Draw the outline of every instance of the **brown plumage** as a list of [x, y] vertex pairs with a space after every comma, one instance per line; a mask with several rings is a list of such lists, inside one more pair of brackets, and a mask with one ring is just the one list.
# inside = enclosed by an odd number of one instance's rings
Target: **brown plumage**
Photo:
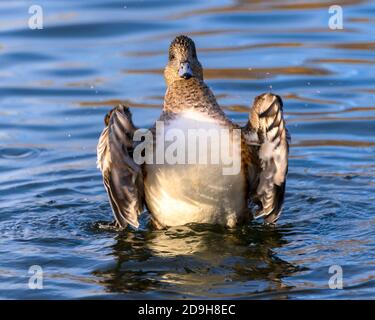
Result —
[[[169, 129], [181, 129], [187, 132], [192, 128], [203, 128], [228, 129], [232, 137], [235, 129], [241, 129], [241, 169], [235, 176], [221, 176], [216, 166], [156, 164], [137, 165], [131, 157], [135, 146], [132, 139], [135, 130], [128, 107], [120, 106], [111, 111], [106, 117], [106, 127], [101, 135], [98, 147], [98, 166], [102, 170], [104, 182], [117, 223], [122, 229], [128, 224], [138, 228], [138, 217], [144, 207], [148, 209], [155, 227], [160, 228], [192, 222], [205, 223], [217, 223], [232, 227], [248, 220], [251, 216], [264, 218], [267, 223], [275, 223], [280, 214], [284, 199], [286, 178], [288, 163], [288, 135], [283, 117], [282, 102], [280, 97], [269, 93], [257, 97], [250, 112], [248, 123], [242, 128], [228, 119], [218, 104], [214, 95], [203, 80], [203, 69], [198, 59], [194, 42], [186, 36], [178, 36], [172, 42], [169, 49], [168, 63], [164, 72], [164, 77], [167, 84], [167, 91], [165, 95], [163, 111], [159, 119]], [[152, 130], [155, 145], [155, 125]], [[249, 205], [253, 207], [252, 216], [249, 212]]]
[[115, 218], [116, 223], [120, 228], [130, 224], [138, 228], [138, 216], [143, 210], [143, 177], [141, 168], [135, 163], [132, 157], [133, 145], [132, 137], [135, 130], [131, 117], [131, 113], [127, 107], [119, 105], [106, 116], [105, 121], [106, 126], [100, 137], [97, 149], [97, 161], [98, 167], [102, 172], [104, 185], [106, 189]]

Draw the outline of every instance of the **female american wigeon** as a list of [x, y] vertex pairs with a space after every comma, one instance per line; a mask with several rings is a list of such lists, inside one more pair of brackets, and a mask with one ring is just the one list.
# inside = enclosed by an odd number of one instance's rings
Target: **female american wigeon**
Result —
[[[100, 137], [97, 150], [98, 164], [103, 176], [104, 183], [118, 227], [124, 228], [129, 224], [138, 229], [138, 217], [146, 208], [149, 213], [154, 227], [158, 229], [190, 223], [209, 223], [233, 227], [253, 217], [263, 217], [266, 223], [274, 224], [280, 215], [284, 199], [286, 178], [288, 167], [288, 134], [283, 117], [282, 102], [281, 97], [268, 93], [257, 96], [250, 111], [248, 123], [243, 128], [228, 119], [218, 104], [214, 95], [203, 80], [203, 69], [198, 59], [194, 42], [186, 36], [181, 35], [175, 38], [170, 45], [168, 63], [164, 71], [164, 75], [167, 86], [162, 113], [159, 120], [164, 126], [164, 133], [157, 132], [155, 124], [150, 130], [153, 135], [153, 157], [157, 149], [156, 143], [158, 134], [164, 135], [170, 130], [178, 130], [187, 136], [191, 130], [200, 130], [204, 129], [222, 131], [226, 129], [232, 138], [236, 130], [240, 132], [240, 147], [232, 148], [233, 156], [238, 155], [240, 162], [240, 169], [231, 174], [224, 174], [223, 168], [227, 165], [222, 161], [211, 163], [190, 162], [186, 164], [158, 162], [139, 163], [133, 156], [139, 143], [133, 139], [136, 131], [129, 109], [121, 104], [105, 116], [106, 125]], [[211, 156], [214, 148], [219, 152], [221, 147], [212, 146], [202, 150]], [[187, 147], [185, 156], [189, 157]]]

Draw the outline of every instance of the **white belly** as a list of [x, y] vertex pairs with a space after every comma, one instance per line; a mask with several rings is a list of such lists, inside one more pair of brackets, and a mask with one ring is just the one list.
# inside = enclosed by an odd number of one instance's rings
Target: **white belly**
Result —
[[[185, 141], [185, 164], [169, 164], [167, 160], [160, 164], [146, 164], [145, 191], [146, 203], [155, 220], [163, 226], [176, 226], [191, 223], [202, 223], [219, 224], [233, 227], [246, 213], [245, 176], [241, 168], [234, 174], [228, 174], [228, 166], [235, 166], [222, 161], [221, 156], [217, 156], [220, 161], [212, 163], [212, 149], [220, 154], [222, 146], [214, 141], [207, 148], [199, 149], [196, 143], [197, 164], [192, 164], [189, 159], [189, 152], [191, 155], [191, 141]], [[177, 129], [188, 137], [188, 133], [191, 129], [220, 130], [225, 129], [207, 116], [190, 111], [184, 113], [178, 118], [168, 123], [165, 132], [168, 136], [169, 129]], [[240, 148], [231, 145], [232, 155], [241, 158]], [[202, 151], [207, 153], [207, 162], [203, 163], [198, 159]], [[164, 149], [168, 148], [167, 142]]]

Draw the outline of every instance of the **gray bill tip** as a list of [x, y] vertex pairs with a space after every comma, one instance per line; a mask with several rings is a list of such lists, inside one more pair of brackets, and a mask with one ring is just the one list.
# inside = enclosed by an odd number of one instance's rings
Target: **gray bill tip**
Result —
[[182, 62], [180, 65], [179, 71], [179, 75], [181, 78], [188, 79], [192, 77], [193, 75], [189, 62]]

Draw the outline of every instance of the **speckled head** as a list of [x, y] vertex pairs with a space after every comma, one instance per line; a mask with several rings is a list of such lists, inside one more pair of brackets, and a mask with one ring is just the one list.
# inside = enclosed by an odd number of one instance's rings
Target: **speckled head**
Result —
[[175, 81], [182, 81], [187, 80], [193, 77], [199, 79], [203, 80], [203, 72], [201, 64], [198, 60], [195, 45], [192, 39], [184, 35], [180, 35], [175, 38], [171, 43], [169, 49], [169, 54], [168, 63], [164, 71], [165, 80], [168, 86]]

